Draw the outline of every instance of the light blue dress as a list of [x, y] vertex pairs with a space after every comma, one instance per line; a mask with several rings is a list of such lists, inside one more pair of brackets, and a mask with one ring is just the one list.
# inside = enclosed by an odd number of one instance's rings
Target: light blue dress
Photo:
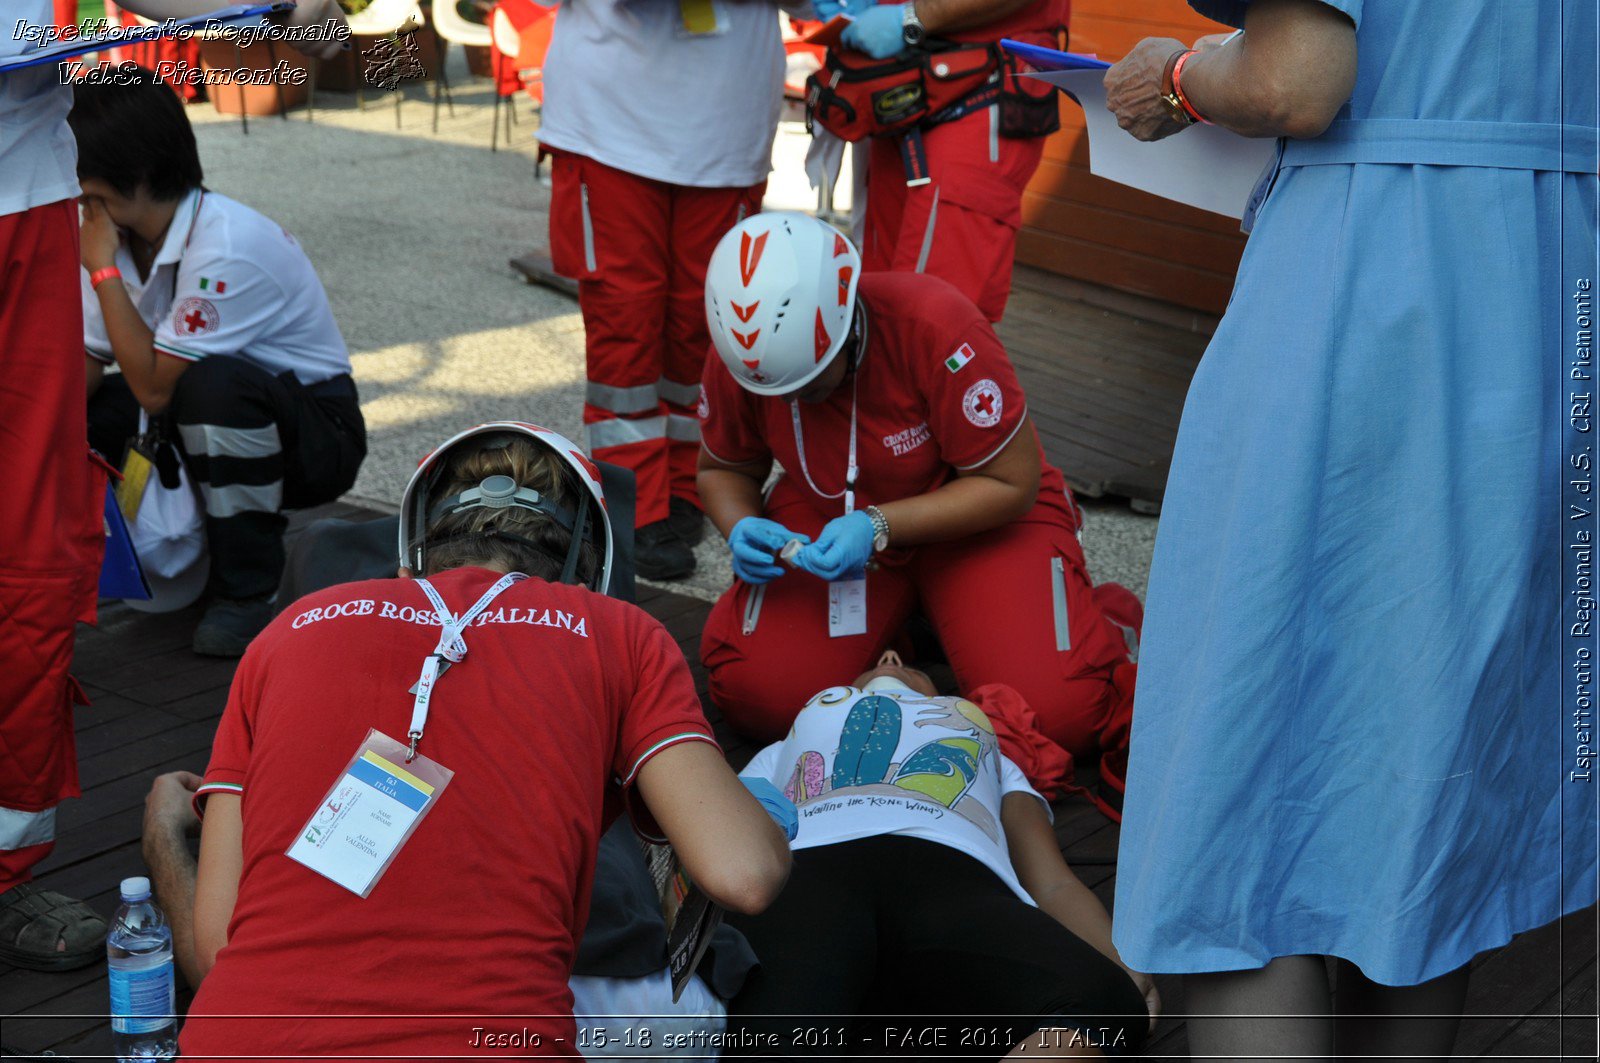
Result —
[[[1342, 956], [1385, 985], [1418, 984], [1596, 899], [1595, 684], [1600, 648], [1581, 608], [1591, 609], [1595, 492], [1579, 493], [1600, 450], [1587, 405], [1595, 372], [1583, 353], [1600, 287], [1596, 261], [1596, 0], [1330, 0], [1358, 25], [1359, 71], [1353, 97], [1323, 138], [1282, 142], [1280, 166], [1259, 206], [1230, 306], [1190, 386], [1151, 569], [1114, 912], [1116, 945], [1136, 970], [1183, 973], [1251, 969], [1290, 953]], [[1246, 2], [1190, 0], [1200, 12], [1240, 25]]]

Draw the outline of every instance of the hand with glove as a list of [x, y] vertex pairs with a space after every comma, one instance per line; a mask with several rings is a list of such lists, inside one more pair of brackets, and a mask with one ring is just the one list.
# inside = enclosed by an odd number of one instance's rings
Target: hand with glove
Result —
[[863, 511], [858, 510], [829, 522], [823, 529], [815, 543], [807, 546], [799, 552], [796, 560], [800, 567], [825, 580], [831, 580], [860, 576], [872, 555], [875, 532], [871, 518]]
[[793, 802], [771, 782], [765, 778], [739, 776], [739, 780], [758, 801], [791, 842], [797, 837], [799, 826], [797, 809]]
[[785, 574], [786, 568], [778, 560], [779, 551], [792, 540], [798, 540], [805, 544], [811, 543], [808, 536], [796, 534], [776, 522], [760, 517], [746, 516], [735, 524], [728, 538], [734, 572], [744, 582], [754, 585], [764, 584]]
[[856, 14], [853, 20], [844, 30], [840, 39], [845, 46], [859, 50], [876, 59], [885, 59], [896, 55], [905, 50], [903, 9], [905, 4], [873, 5]]

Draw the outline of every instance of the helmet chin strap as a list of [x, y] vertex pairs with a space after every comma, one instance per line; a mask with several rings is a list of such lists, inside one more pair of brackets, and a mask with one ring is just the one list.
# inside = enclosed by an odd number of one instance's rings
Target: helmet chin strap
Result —
[[574, 521], [567, 555], [560, 579], [562, 583], [570, 584], [576, 582], [576, 573], [581, 554], [581, 548], [587, 525], [588, 506], [580, 501]]

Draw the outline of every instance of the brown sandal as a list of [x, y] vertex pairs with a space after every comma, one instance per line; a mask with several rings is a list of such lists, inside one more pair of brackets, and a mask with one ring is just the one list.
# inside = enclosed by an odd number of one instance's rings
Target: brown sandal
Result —
[[82, 902], [29, 882], [13, 887], [0, 895], [0, 961], [31, 970], [64, 971], [86, 966], [104, 957], [107, 922]]

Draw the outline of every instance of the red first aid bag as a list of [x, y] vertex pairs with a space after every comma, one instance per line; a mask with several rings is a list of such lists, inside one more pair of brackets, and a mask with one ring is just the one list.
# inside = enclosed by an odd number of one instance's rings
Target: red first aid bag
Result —
[[999, 95], [1001, 58], [997, 44], [963, 45], [931, 43], [882, 61], [860, 52], [844, 48], [829, 49], [822, 67], [807, 78], [807, 124], [818, 124], [842, 139], [853, 142], [868, 137], [902, 132], [926, 123], [959, 105], [984, 106]]

